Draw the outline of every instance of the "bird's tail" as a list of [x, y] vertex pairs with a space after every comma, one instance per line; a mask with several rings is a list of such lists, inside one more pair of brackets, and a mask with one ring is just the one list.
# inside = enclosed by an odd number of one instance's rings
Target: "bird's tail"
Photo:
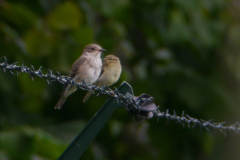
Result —
[[61, 108], [63, 105], [67, 98], [68, 97], [64, 97], [64, 94], [62, 94], [58, 102], [55, 107], [55, 109], [61, 109]]
[[91, 96], [92, 92], [89, 91], [89, 93], [88, 91], [83, 100], [83, 102], [86, 102], [89, 98]]
[[61, 108], [69, 95], [73, 93], [75, 90], [76, 92], [77, 87], [76, 86], [72, 86], [69, 84], [68, 84], [65, 89], [64, 89], [62, 94], [58, 102], [55, 107], [55, 109], [61, 109]]

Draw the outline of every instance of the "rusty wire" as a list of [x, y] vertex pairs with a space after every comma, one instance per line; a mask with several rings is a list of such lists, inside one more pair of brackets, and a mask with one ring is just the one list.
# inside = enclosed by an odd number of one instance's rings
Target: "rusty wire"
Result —
[[41, 70], [42, 66], [36, 71], [32, 64], [30, 69], [22, 63], [21, 66], [18, 66], [17, 63], [8, 64], [6, 57], [3, 56], [4, 62], [0, 63], [0, 69], [3, 69], [4, 72], [9, 71], [10, 73], [15, 75], [14, 70], [19, 76], [19, 73], [25, 73], [29, 75], [33, 81], [36, 76], [42, 78], [46, 80], [49, 85], [52, 81], [59, 82], [64, 85], [69, 84], [76, 85], [78, 89], [95, 92], [99, 95], [100, 94], [105, 94], [115, 98], [117, 102], [125, 105], [127, 110], [130, 114], [130, 115], [134, 116], [136, 121], [139, 121], [143, 119], [149, 119], [155, 117], [161, 118], [165, 118], [169, 121], [171, 120], [183, 125], [187, 124], [189, 128], [197, 126], [201, 127], [199, 128], [204, 128], [208, 130], [213, 129], [217, 129], [225, 134], [226, 137], [226, 131], [233, 131], [239, 134], [240, 130], [240, 124], [237, 122], [234, 124], [224, 126], [225, 122], [217, 123], [212, 123], [213, 120], [204, 121], [204, 120], [191, 117], [183, 111], [181, 116], [177, 116], [176, 112], [173, 110], [174, 114], [170, 114], [168, 109], [164, 112], [160, 112], [159, 106], [157, 107], [154, 103], [154, 98], [146, 94], [143, 94], [137, 97], [128, 93], [125, 95], [119, 93], [117, 89], [113, 90], [106, 86], [100, 87], [93, 85], [86, 85], [84, 82], [80, 83], [75, 83], [74, 79], [70, 77], [66, 76], [62, 76], [59, 72], [57, 72], [58, 76], [53, 74], [52, 70], [48, 70], [48, 74], [43, 74]]

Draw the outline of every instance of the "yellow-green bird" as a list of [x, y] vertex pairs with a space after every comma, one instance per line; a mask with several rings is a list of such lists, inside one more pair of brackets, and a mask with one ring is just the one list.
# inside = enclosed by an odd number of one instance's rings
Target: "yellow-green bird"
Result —
[[[104, 60], [101, 73], [95, 85], [100, 86], [110, 86], [116, 82], [117, 82], [120, 76], [122, 69], [121, 64], [119, 58], [113, 55], [109, 55], [105, 57]], [[84, 96], [83, 102], [86, 102], [90, 96], [91, 96], [92, 92], [88, 92], [85, 97]]]

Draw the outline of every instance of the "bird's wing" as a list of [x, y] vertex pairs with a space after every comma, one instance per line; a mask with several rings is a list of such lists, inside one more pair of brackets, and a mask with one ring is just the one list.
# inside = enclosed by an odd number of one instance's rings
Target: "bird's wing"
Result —
[[[85, 65], [82, 64], [86, 63], [87, 59], [87, 58], [82, 56], [77, 60], [75, 62], [72, 66], [72, 68], [69, 74], [70, 77], [72, 78], [76, 78], [75, 76], [78, 72], [79, 74], [80, 67]], [[82, 70], [80, 71], [85, 71], [83, 70]], [[81, 78], [80, 76], [79, 78]]]
[[[82, 57], [80, 57], [80, 58], [76, 60], [72, 66], [72, 68], [69, 74], [69, 77], [73, 78], [77, 78], [75, 76], [79, 71], [79, 67], [83, 65], [83, 63], [85, 63], [87, 59], [88, 58]], [[65, 90], [68, 84], [65, 84], [61, 93], [62, 94]]]

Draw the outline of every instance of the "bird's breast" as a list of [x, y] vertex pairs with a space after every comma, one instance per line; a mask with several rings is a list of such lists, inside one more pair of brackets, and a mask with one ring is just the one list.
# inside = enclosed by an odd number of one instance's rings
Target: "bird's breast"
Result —
[[100, 75], [101, 70], [102, 66], [102, 61], [100, 57], [93, 57], [89, 58], [89, 67], [87, 73], [88, 77], [87, 75], [85, 82], [86, 81], [87, 84], [91, 84], [95, 83]]

